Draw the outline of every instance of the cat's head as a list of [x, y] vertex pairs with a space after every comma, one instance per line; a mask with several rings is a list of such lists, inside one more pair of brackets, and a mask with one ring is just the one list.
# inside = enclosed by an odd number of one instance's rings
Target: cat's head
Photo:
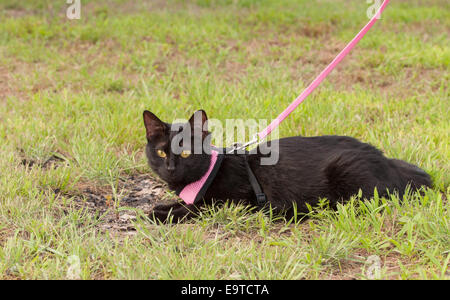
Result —
[[143, 114], [144, 123], [146, 130], [147, 145], [146, 148], [146, 154], [149, 164], [153, 171], [165, 181], [172, 185], [183, 184], [187, 184], [198, 180], [205, 174], [209, 167], [210, 161], [210, 135], [207, 129], [207, 118], [206, 113], [202, 110], [196, 111], [186, 123], [166, 123], [162, 121], [154, 114], [146, 110]]

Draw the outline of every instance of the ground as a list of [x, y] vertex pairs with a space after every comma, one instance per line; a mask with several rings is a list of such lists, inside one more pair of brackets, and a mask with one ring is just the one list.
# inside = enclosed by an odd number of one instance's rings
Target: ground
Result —
[[[157, 225], [146, 217], [155, 203], [178, 200], [149, 169], [144, 156], [145, 134], [141, 111], [149, 109], [166, 121], [189, 117], [196, 109], [204, 109], [210, 117], [224, 121], [231, 118], [271, 119], [281, 112], [334, 57], [368, 20], [366, 1], [246, 0], [138, 1], [116, 0], [82, 1], [80, 21], [66, 18], [66, 1], [0, 1], [0, 279], [80, 278], [85, 279], [353, 279], [376, 278], [399, 279], [448, 279], [450, 254], [449, 171], [449, 60], [450, 9], [447, 0], [409, 1], [391, 1], [382, 18], [352, 52], [329, 77], [280, 127], [280, 136], [337, 134], [353, 136], [378, 147], [387, 155], [416, 164], [432, 175], [434, 188], [399, 199], [394, 195], [388, 199], [376, 197], [363, 201], [355, 197], [335, 211], [319, 206], [305, 219], [286, 220], [241, 206], [229, 205], [205, 209], [197, 219], [178, 225]], [[220, 144], [223, 138], [215, 134], [215, 143]]]

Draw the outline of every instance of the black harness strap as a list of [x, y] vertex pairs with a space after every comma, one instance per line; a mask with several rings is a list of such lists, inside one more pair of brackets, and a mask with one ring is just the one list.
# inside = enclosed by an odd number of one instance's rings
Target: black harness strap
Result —
[[265, 206], [267, 202], [267, 198], [262, 189], [248, 162], [247, 154], [244, 155], [244, 160], [248, 175], [249, 180], [255, 194], [256, 198], [256, 203], [261, 209]]

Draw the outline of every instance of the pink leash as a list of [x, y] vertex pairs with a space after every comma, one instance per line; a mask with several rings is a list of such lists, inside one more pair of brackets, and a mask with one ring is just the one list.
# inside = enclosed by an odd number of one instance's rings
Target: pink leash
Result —
[[246, 147], [257, 142], [257, 137], [261, 140], [271, 133], [283, 120], [305, 100], [317, 87], [342, 60], [355, 46], [364, 36], [371, 28], [380, 17], [385, 8], [389, 2], [389, 0], [384, 0], [380, 8], [373, 18], [369, 22], [355, 37], [337, 56], [322, 72], [286, 109], [263, 130], [259, 132], [253, 141], [248, 143], [242, 146]]

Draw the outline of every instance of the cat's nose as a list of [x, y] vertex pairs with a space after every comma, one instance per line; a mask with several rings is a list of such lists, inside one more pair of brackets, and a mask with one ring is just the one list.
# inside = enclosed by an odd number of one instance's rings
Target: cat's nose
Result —
[[169, 173], [173, 173], [175, 171], [176, 167], [175, 161], [173, 156], [171, 156], [168, 160], [167, 165], [167, 169]]

